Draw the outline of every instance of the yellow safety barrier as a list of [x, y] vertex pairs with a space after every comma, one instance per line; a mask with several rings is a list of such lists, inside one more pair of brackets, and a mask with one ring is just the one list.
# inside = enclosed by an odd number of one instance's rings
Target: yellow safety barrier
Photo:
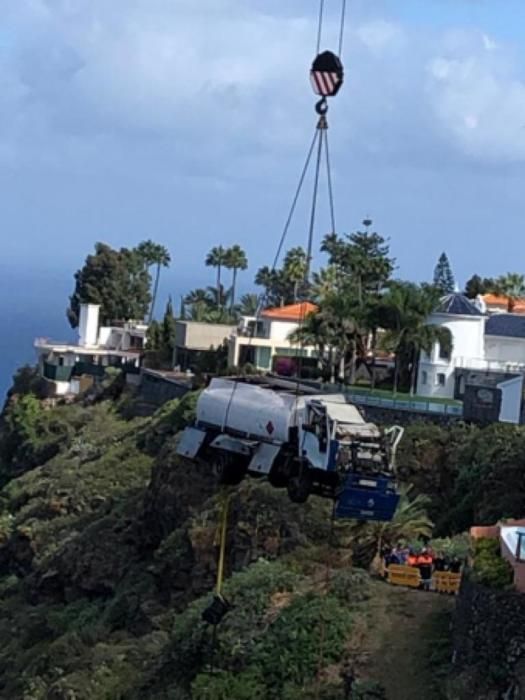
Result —
[[461, 581], [461, 573], [443, 572], [434, 572], [433, 579], [433, 584], [434, 590], [441, 593], [456, 594], [459, 592]]
[[413, 567], [401, 565], [396, 565], [390, 564], [387, 569], [387, 578], [388, 582], [394, 585], [399, 585], [417, 588], [421, 585], [421, 578], [419, 569]]

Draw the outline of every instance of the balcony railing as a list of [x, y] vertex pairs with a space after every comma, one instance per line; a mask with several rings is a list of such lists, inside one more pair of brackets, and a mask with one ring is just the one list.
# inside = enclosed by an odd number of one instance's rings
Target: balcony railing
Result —
[[44, 377], [53, 381], [58, 381], [69, 382], [73, 376], [87, 375], [96, 377], [100, 377], [104, 376], [105, 370], [104, 366], [88, 362], [78, 362], [71, 366], [58, 365], [48, 362], [44, 362], [43, 373]]
[[103, 366], [88, 362], [77, 362], [75, 365], [73, 374], [78, 376], [83, 374], [91, 376], [100, 377], [104, 375], [105, 371], [105, 367]]
[[494, 359], [459, 357], [454, 359], [454, 366], [458, 368], [487, 371], [502, 371], [511, 373], [516, 372], [520, 373], [525, 371], [525, 363], [511, 362]]
[[43, 369], [43, 373], [44, 377], [50, 380], [54, 381], [58, 381], [69, 382], [73, 374], [74, 366], [68, 366], [56, 365], [46, 362], [45, 361]]
[[236, 330], [233, 334], [241, 337], [263, 339], [269, 339], [269, 333], [264, 329], [259, 329], [254, 332], [250, 329], [246, 328], [241, 328]]

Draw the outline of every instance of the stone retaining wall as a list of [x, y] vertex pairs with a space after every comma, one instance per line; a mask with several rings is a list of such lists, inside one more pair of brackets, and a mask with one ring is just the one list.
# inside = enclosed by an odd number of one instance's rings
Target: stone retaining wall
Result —
[[[525, 698], [525, 595], [517, 592], [492, 590], [465, 580], [457, 600], [454, 616], [454, 664], [458, 678], [467, 675], [469, 679], [470, 692], [476, 692], [470, 697], [500, 697]], [[458, 693], [457, 697], [464, 697]]]

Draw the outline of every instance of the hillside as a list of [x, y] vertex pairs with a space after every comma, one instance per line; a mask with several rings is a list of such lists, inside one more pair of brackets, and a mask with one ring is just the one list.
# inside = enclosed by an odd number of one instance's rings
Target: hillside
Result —
[[[219, 500], [217, 486], [208, 465], [187, 463], [175, 456], [176, 433], [191, 419], [195, 396], [188, 396], [181, 402], [171, 402], [150, 418], [129, 418], [129, 400], [111, 398], [88, 405], [63, 406], [37, 413], [31, 406], [32, 429], [2, 463], [0, 505], [0, 698], [31, 700], [174, 699], [187, 700], [266, 699], [417, 698], [424, 686], [430, 699], [444, 697], [439, 675], [450, 659], [448, 630], [451, 600], [391, 589], [352, 564], [371, 561], [370, 530], [339, 524], [330, 537], [330, 504], [313, 497], [306, 506], [291, 505], [284, 493], [256, 480], [247, 480], [232, 491], [225, 595], [234, 606], [219, 628], [216, 646], [200, 617], [215, 583]], [[345, 680], [351, 668], [358, 678], [353, 695], [345, 695]], [[408, 434], [406, 445], [421, 441], [420, 427]], [[41, 453], [45, 461], [24, 470], [24, 453], [32, 466]], [[423, 486], [427, 471], [410, 467]], [[410, 668], [417, 668], [416, 681], [404, 684]], [[9, 416], [11, 430], [22, 430]], [[447, 653], [435, 656], [444, 645]]]

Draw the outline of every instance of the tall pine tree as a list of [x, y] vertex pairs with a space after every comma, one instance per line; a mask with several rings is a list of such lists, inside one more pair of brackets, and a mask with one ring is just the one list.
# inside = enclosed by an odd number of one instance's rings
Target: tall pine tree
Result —
[[433, 280], [434, 286], [438, 288], [444, 295], [454, 292], [455, 288], [455, 279], [447, 256], [444, 251], [440, 256], [437, 264], [434, 270], [434, 275]]
[[167, 303], [163, 320], [161, 324], [161, 351], [163, 355], [163, 359], [167, 362], [171, 362], [174, 353], [176, 342], [176, 323], [173, 312], [173, 308], [171, 296], [170, 296]]

